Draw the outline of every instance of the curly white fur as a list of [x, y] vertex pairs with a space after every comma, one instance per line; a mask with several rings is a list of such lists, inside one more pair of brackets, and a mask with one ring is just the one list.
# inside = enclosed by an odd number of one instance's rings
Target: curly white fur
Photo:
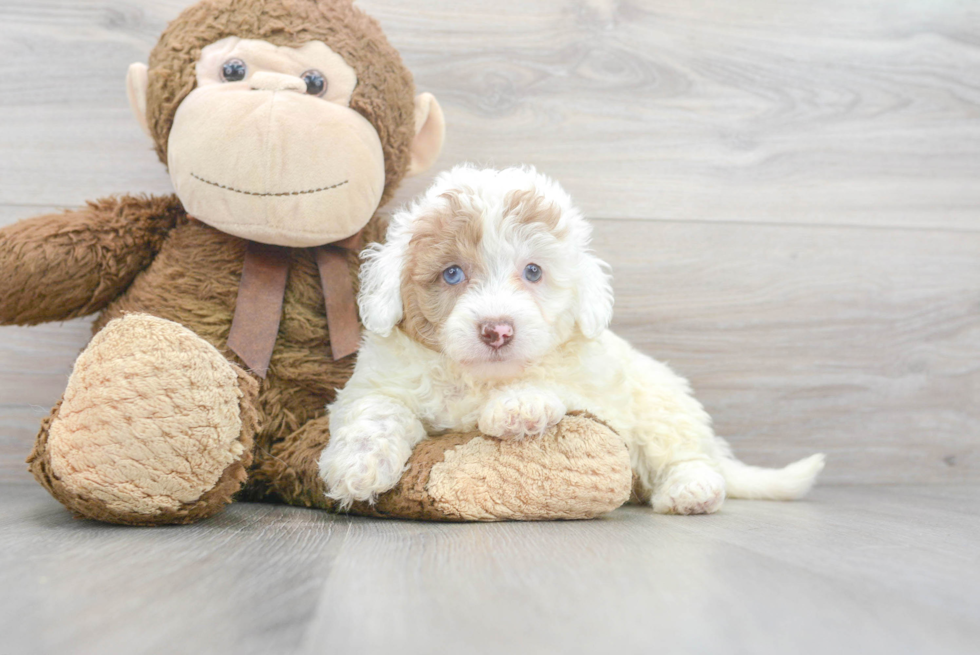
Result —
[[[479, 429], [488, 435], [506, 439], [532, 438], [556, 424], [567, 411], [585, 410], [601, 418], [628, 441], [634, 471], [651, 495], [651, 504], [656, 512], [688, 514], [717, 512], [727, 496], [747, 498], [794, 499], [806, 494], [823, 466], [823, 455], [815, 455], [779, 470], [753, 468], [734, 460], [726, 443], [713, 434], [709, 417], [684, 380], [663, 364], [639, 352], [606, 328], [612, 318], [613, 296], [608, 267], [590, 252], [591, 228], [559, 185], [532, 169], [480, 170], [463, 165], [441, 175], [422, 197], [393, 217], [386, 243], [366, 250], [360, 301], [363, 323], [368, 329], [353, 376], [329, 409], [332, 438], [319, 463], [331, 497], [346, 506], [356, 500], [371, 500], [397, 483], [413, 447], [431, 431]], [[446, 211], [452, 198], [454, 213], [481, 222], [477, 261], [444, 260], [442, 267], [460, 266], [469, 272], [463, 286], [452, 289], [439, 277], [421, 283], [433, 294], [451, 294], [451, 312], [434, 327], [438, 345], [424, 344], [406, 332], [403, 298], [414, 235], [421, 220]], [[480, 323], [504, 317], [514, 325], [513, 340], [499, 349], [480, 340]], [[521, 274], [531, 262], [544, 271], [540, 281], [530, 282]], [[515, 192], [523, 192], [539, 202], [515, 202]], [[447, 244], [464, 237], [446, 233]]]

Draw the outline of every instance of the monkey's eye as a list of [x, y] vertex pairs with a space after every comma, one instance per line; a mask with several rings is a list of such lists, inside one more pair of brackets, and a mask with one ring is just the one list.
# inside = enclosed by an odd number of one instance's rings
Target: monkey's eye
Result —
[[309, 70], [301, 76], [306, 84], [306, 91], [308, 95], [319, 96], [323, 94], [327, 87], [327, 82], [322, 73], [316, 70]]
[[529, 282], [534, 283], [540, 280], [543, 273], [542, 268], [532, 262], [526, 266], [523, 273], [523, 277]]
[[245, 63], [239, 59], [231, 59], [222, 64], [222, 78], [228, 82], [235, 82], [243, 80], [245, 77], [247, 70]]
[[450, 285], [456, 285], [464, 281], [466, 278], [465, 274], [459, 266], [454, 265], [444, 270], [442, 276], [446, 283]]

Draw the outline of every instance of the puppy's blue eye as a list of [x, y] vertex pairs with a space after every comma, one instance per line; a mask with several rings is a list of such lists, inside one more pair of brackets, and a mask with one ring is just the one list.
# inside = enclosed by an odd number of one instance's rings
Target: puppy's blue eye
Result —
[[538, 281], [541, 279], [543, 272], [541, 268], [537, 265], [532, 263], [525, 267], [523, 275], [526, 280], [533, 283]]
[[463, 271], [459, 266], [451, 266], [443, 271], [442, 276], [445, 281], [450, 285], [457, 285], [466, 279], [465, 273]]

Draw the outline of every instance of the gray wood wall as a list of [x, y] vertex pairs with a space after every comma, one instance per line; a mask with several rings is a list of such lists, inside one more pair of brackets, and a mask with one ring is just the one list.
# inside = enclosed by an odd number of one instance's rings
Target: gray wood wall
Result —
[[[596, 223], [597, 249], [615, 267], [617, 294], [616, 328], [646, 352], [667, 360], [688, 377], [741, 457], [753, 463], [777, 464], [819, 449], [830, 456], [824, 480], [837, 483], [952, 482], [980, 479], [980, 5], [970, 0], [633, 0], [369, 0], [358, 3], [379, 19], [415, 74], [418, 86], [439, 96], [448, 120], [448, 143], [436, 171], [465, 160], [496, 166], [528, 162], [561, 181]], [[169, 178], [129, 113], [123, 81], [128, 63], [144, 60], [163, 27], [188, 2], [167, 0], [1, 0], [0, 5], [0, 224], [116, 192], [170, 192]], [[0, 327], [0, 473], [19, 480], [37, 423], [61, 394], [74, 357], [88, 338], [88, 320], [32, 328]], [[400, 202], [424, 188], [429, 175], [406, 184]]]

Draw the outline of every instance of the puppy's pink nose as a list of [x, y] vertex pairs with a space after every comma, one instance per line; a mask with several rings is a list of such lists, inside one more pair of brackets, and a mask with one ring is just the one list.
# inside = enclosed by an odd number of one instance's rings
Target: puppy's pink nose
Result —
[[514, 328], [513, 323], [509, 320], [493, 320], [482, 323], [480, 327], [480, 336], [482, 341], [490, 347], [497, 349], [502, 347], [511, 341], [514, 335]]

